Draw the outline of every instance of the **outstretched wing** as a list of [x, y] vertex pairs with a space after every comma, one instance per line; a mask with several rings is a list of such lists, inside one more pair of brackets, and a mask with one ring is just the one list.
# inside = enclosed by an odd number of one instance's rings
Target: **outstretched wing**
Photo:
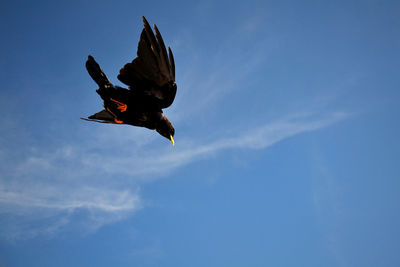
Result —
[[144, 28], [141, 34], [137, 52], [137, 56], [132, 62], [125, 65], [120, 71], [118, 78], [119, 80], [130, 87], [131, 89], [140, 91], [146, 95], [154, 98], [161, 108], [165, 108], [171, 105], [175, 97], [177, 88], [175, 82], [175, 68], [173, 55], [171, 50], [168, 46], [168, 54], [161, 35], [156, 25], [154, 25], [155, 35], [145, 17], [143, 17]]

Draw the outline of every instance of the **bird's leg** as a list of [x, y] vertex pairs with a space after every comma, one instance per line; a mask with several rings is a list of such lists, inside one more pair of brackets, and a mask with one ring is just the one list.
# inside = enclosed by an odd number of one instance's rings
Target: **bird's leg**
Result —
[[123, 103], [118, 101], [111, 98], [110, 99], [110, 100], [116, 103], [117, 103], [118, 107], [116, 108], [118, 109], [122, 112], [125, 112], [127, 109], [127, 105]]

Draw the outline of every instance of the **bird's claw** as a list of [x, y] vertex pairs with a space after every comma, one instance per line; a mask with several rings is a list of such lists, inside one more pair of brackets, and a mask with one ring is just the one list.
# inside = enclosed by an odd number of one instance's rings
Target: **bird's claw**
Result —
[[121, 106], [118, 106], [117, 109], [118, 109], [122, 112], [125, 112], [127, 109], [127, 105], [125, 104]]
[[116, 103], [117, 103], [118, 107], [116, 108], [120, 110], [120, 112], [125, 112], [127, 109], [127, 105], [112, 98], [110, 98], [110, 100]]

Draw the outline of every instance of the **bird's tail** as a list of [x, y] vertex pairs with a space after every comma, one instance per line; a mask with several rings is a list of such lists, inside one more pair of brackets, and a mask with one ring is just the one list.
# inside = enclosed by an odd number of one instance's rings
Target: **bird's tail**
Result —
[[89, 74], [92, 78], [98, 85], [100, 89], [105, 89], [111, 87], [112, 85], [105, 74], [102, 70], [99, 65], [90, 54], [88, 57], [88, 59], [86, 62], [86, 67]]

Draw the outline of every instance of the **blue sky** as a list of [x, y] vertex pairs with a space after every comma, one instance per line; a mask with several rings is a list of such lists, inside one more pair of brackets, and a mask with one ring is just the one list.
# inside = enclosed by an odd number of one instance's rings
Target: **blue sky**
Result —
[[[1, 52], [0, 71], [0, 266], [399, 266], [400, 184], [399, 102], [400, 68], [400, 4], [395, 1], [197, 1], [64, 1], [3, 1], [0, 10]], [[89, 123], [78, 119], [101, 110], [100, 98], [95, 93], [96, 86], [83, 67], [87, 56], [92, 53], [112, 82], [121, 85], [116, 78], [120, 68], [135, 57], [143, 16], [158, 26], [167, 45], [171, 46], [175, 57], [178, 92], [174, 104], [164, 112], [176, 127], [175, 147], [155, 132], [140, 128]]]

